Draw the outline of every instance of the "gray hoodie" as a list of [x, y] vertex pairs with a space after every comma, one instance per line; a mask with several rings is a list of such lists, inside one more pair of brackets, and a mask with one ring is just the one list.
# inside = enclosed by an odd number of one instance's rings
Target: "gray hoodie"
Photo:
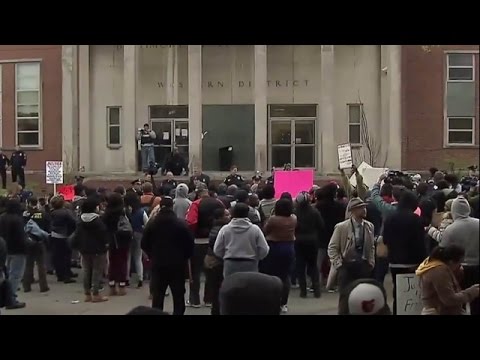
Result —
[[175, 193], [175, 197], [174, 202], [173, 209], [178, 218], [183, 219], [185, 219], [186, 214], [192, 202], [187, 198], [188, 192], [188, 186], [182, 183], [177, 186]]
[[219, 232], [215, 243], [214, 250], [215, 255], [225, 260], [230, 259], [248, 259], [258, 261], [266, 257], [269, 251], [269, 247], [261, 230], [257, 225], [253, 225], [249, 219], [243, 218], [234, 218], [230, 223], [222, 228]]
[[453, 200], [451, 208], [453, 223], [444, 230], [440, 245], [443, 247], [454, 244], [463, 247], [465, 250], [465, 259], [463, 265], [478, 266], [479, 264], [479, 230], [480, 224], [478, 219], [470, 217], [470, 207], [468, 202], [464, 197], [460, 196]]

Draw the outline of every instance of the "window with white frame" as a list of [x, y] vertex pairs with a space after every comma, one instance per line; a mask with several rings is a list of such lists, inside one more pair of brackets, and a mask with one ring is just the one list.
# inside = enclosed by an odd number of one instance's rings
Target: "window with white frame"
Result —
[[108, 147], [117, 148], [121, 146], [121, 120], [120, 116], [121, 112], [121, 106], [112, 106], [107, 108], [107, 143]]
[[474, 81], [474, 54], [470, 53], [452, 53], [447, 55], [448, 81], [463, 82], [470, 82]]
[[361, 132], [362, 104], [348, 104], [348, 109], [349, 131], [349, 143], [358, 145], [362, 143], [361, 138]]
[[16, 63], [16, 129], [17, 133], [16, 140], [17, 145], [23, 147], [37, 147], [41, 146], [41, 95], [40, 64], [37, 62], [33, 63]]
[[474, 117], [448, 117], [448, 130], [447, 128], [448, 135], [448, 145], [474, 145]]

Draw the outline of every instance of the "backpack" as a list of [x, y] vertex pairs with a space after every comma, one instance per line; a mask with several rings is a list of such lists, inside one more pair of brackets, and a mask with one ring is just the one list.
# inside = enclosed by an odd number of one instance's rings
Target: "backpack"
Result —
[[119, 245], [122, 246], [128, 245], [133, 236], [133, 229], [130, 222], [126, 216], [125, 215], [121, 215], [118, 221], [117, 225], [117, 229], [115, 233], [113, 235], [116, 248], [119, 248]]

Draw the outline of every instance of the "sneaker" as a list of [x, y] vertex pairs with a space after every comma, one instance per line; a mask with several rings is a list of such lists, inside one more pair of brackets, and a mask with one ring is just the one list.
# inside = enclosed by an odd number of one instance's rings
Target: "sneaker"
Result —
[[24, 308], [26, 307], [26, 303], [22, 302], [18, 302], [18, 300], [15, 304], [7, 306], [6, 307], [7, 310], [11, 310]]
[[335, 293], [336, 291], [336, 289], [328, 289], [328, 293]]
[[186, 307], [199, 308], [201, 308], [201, 305], [199, 304], [191, 304], [190, 301], [187, 300], [186, 303]]
[[211, 308], [212, 307], [212, 303], [204, 303], [204, 306], [208, 308]]
[[44, 293], [50, 291], [50, 287], [49, 289], [48, 287], [44, 289], [40, 289], [40, 293]]
[[313, 293], [314, 291], [315, 290], [311, 287], [310, 287], [306, 290], [309, 290], [307, 291]]
[[298, 289], [300, 286], [297, 284], [292, 284], [291, 287], [291, 289]]
[[282, 305], [281, 308], [281, 313], [286, 314], [288, 312], [288, 308], [287, 305]]
[[71, 278], [69, 279], [67, 279], [63, 280], [63, 283], [68, 284], [72, 283], [76, 283], [76, 280], [75, 280]]

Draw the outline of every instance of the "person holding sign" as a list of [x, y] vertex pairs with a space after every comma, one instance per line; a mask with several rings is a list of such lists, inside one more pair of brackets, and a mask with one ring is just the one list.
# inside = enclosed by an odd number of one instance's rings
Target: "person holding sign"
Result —
[[422, 315], [464, 315], [463, 305], [471, 302], [479, 297], [479, 284], [475, 284], [467, 289], [462, 291], [457, 279], [458, 274], [462, 269], [462, 262], [466, 253], [462, 247], [455, 245], [451, 245], [446, 247], [436, 247], [425, 261], [416, 269], [416, 275], [420, 277], [420, 281], [422, 290], [422, 299], [424, 307], [422, 311]]

